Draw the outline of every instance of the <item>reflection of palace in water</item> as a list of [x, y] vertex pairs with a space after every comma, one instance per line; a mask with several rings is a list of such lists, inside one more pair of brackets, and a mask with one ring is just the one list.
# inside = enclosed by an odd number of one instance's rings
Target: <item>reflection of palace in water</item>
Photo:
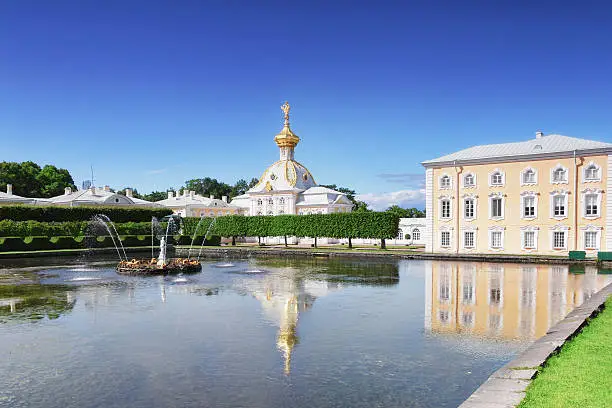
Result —
[[268, 274], [259, 279], [250, 279], [243, 282], [245, 289], [261, 302], [265, 318], [273, 324], [279, 327], [276, 344], [284, 359], [284, 373], [289, 375], [291, 367], [291, 358], [294, 347], [299, 343], [297, 331], [297, 326], [300, 313], [304, 312], [312, 308], [314, 301], [319, 297], [325, 296], [331, 291], [341, 288], [341, 284], [306, 279], [288, 268], [283, 274]]
[[564, 265], [546, 265], [487, 263], [455, 263], [439, 261], [428, 262], [426, 273], [425, 300], [425, 328], [435, 333], [468, 333], [491, 337], [510, 339], [517, 338], [538, 338], [545, 334], [548, 329], [563, 318], [574, 308], [586, 301], [595, 293], [612, 281], [612, 275], [598, 275], [596, 267], [587, 266], [578, 273], [570, 273], [569, 267]]

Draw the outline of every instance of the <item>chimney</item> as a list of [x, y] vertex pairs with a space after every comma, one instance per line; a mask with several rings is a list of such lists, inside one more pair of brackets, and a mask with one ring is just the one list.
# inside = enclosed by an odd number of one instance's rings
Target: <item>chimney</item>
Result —
[[13, 188], [12, 184], [7, 184], [6, 189], [7, 194], [9, 195], [13, 195], [12, 190], [12, 186]]
[[191, 199], [192, 198], [193, 199], [195, 195], [195, 191], [189, 191], [189, 195]]
[[174, 192], [172, 191], [168, 191], [168, 199], [170, 199], [174, 197]]
[[70, 195], [72, 192], [71, 187], [65, 187], [64, 191], [64, 195]]
[[133, 196], [133, 190], [129, 188], [126, 188], [125, 193], [126, 196], [130, 198], [134, 197]]
[[110, 191], [110, 187], [107, 185], [105, 185], [103, 189], [104, 189], [105, 192], [109, 192]]
[[542, 139], [540, 138], [544, 137], [544, 135], [542, 131], [537, 131], [536, 134], [536, 139]]
[[215, 198], [213, 194], [210, 194], [210, 198], [211, 200]]
[[226, 196], [222, 196], [222, 198], [221, 198], [223, 202], [227, 203], [228, 201], [228, 197]]
[[92, 185], [89, 190], [91, 190], [89, 191], [93, 194], [95, 194], [96, 190], [95, 186]]
[[188, 194], [188, 190], [187, 189], [183, 189], [183, 195], [185, 198]]

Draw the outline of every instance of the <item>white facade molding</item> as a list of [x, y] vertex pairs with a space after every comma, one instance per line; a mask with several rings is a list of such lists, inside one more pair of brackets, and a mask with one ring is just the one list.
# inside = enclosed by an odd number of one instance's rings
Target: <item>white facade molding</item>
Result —
[[[492, 220], [503, 220], [505, 216], [505, 199], [506, 195], [501, 192], [493, 192], [488, 195], [489, 219]], [[501, 199], [501, 214], [493, 216], [493, 199]]]
[[[537, 170], [531, 167], [528, 167], [522, 170], [520, 174], [520, 185], [522, 186], [533, 185], [537, 185], [537, 181], [538, 175]], [[526, 176], [528, 172], [532, 172], [533, 173], [533, 177], [531, 181], [526, 179]]]
[[453, 183], [453, 178], [447, 173], [443, 173], [439, 178], [439, 189], [444, 190], [448, 190], [452, 189]]
[[[461, 246], [463, 250], [468, 251], [475, 251], [477, 247], [477, 235], [478, 227], [471, 225], [465, 225], [460, 228], [461, 232], [460, 237], [461, 235]], [[466, 240], [466, 234], [472, 236], [472, 239], [470, 243]]]
[[[453, 203], [454, 197], [447, 195], [440, 195], [438, 198], [438, 209], [439, 219], [442, 221], [448, 221], [453, 219], [453, 213], [454, 215], [453, 207]], [[445, 203], [448, 203], [448, 217], [444, 216], [444, 211]]]
[[[521, 215], [520, 217], [521, 219], [532, 220], [538, 218], [538, 199], [539, 193], [532, 191], [525, 191], [520, 194]], [[533, 198], [534, 204], [534, 211], [533, 215], [526, 215], [525, 206], [525, 198]]]
[[500, 311], [503, 307], [504, 293], [504, 269], [503, 265], [495, 264], [490, 266], [489, 270], [488, 289], [488, 293], [487, 302], [489, 306], [496, 306]]
[[[523, 226], [520, 228], [521, 236], [521, 249], [528, 252], [532, 252], [537, 251], [538, 246], [539, 226]], [[533, 245], [527, 246], [526, 243], [527, 243], [525, 238], [527, 234], [533, 234]]]
[[[558, 220], [562, 220], [568, 218], [569, 210], [568, 206], [569, 202], [568, 195], [569, 197], [569, 191], [564, 189], [560, 190], [555, 190], [550, 193], [550, 218]], [[555, 214], [555, 197], [562, 197], [563, 199], [562, 207], [564, 210], [562, 214]]]
[[[477, 181], [476, 174], [472, 172], [467, 172], [462, 178], [462, 184], [463, 188], [475, 188], [477, 185]], [[471, 185], [469, 182], [471, 179]]]
[[[505, 172], [498, 168], [493, 169], [488, 175], [488, 181], [489, 187], [500, 187], [505, 186]], [[496, 179], [500, 180], [500, 182], [498, 183], [493, 183], [494, 181], [494, 175]]]
[[583, 166], [582, 176], [583, 178], [583, 183], [600, 182], [602, 174], [601, 173], [601, 168], [598, 164], [591, 160], [589, 163]]
[[[592, 220], [600, 218], [602, 213], [602, 202], [603, 190], [596, 188], [587, 188], [581, 191], [581, 198], [580, 202], [582, 210], [582, 217], [589, 220]], [[587, 198], [592, 196], [595, 197], [595, 208], [591, 203], [590, 208], [587, 208]], [[590, 210], [590, 214], [587, 214], [587, 210]], [[594, 209], [598, 210], [594, 213]]]
[[433, 252], [433, 231], [434, 211], [433, 188], [434, 176], [432, 168], [428, 168], [425, 173], [425, 188], [426, 192], [425, 196], [426, 200], [425, 204], [426, 216], [425, 241], [425, 252]]
[[[462, 195], [462, 216], [463, 220], [468, 221], [473, 221], [477, 219], [478, 213], [478, 195], [471, 193]], [[473, 211], [473, 216], [468, 217], [467, 211], [467, 202], [471, 200]]]
[[[550, 180], [551, 184], [568, 184], [569, 177], [569, 173], [568, 168], [559, 163], [551, 169], [550, 176]], [[562, 171], [563, 177], [561, 178], [557, 177], [554, 175], [558, 172], [559, 172], [560, 175]]]
[[[488, 249], [494, 251], [504, 251], [504, 244], [505, 226], [494, 226], [488, 228]], [[494, 237], [499, 237], [499, 246], [494, 245]]]
[[[440, 247], [444, 250], [449, 250], [453, 248], [453, 238], [454, 234], [453, 233], [454, 227], [446, 225], [442, 225], [444, 226], [440, 226], [439, 230], [440, 234], [439, 241], [440, 239]], [[448, 238], [447, 240], [443, 237], [447, 236]]]
[[[568, 243], [568, 232], [571, 227], [564, 225], [558, 224], [549, 228], [549, 235], [550, 249], [556, 251], [563, 250], [567, 250], [569, 246]], [[563, 234], [563, 245], [557, 246], [555, 244], [555, 233]]]
[[[601, 232], [603, 227], [590, 224], [580, 228], [581, 232], [580, 236], [581, 242], [582, 240], [580, 247], [584, 250], [600, 250], [601, 246]], [[595, 238], [590, 240], [592, 242], [588, 242], [587, 237], [589, 234]], [[588, 243], [592, 244], [587, 246], [587, 242]]]

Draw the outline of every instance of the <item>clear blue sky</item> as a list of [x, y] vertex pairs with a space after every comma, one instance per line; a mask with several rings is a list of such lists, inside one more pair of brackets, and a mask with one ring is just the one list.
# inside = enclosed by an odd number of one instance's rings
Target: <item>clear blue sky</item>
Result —
[[[612, 11], [605, 3], [522, 2], [312, 1], [303, 2], [227, 1], [170, 1], [4, 0], [0, 4], [0, 160], [49, 163], [69, 169], [78, 183], [89, 176], [90, 165], [94, 166], [97, 182], [119, 188], [130, 185], [143, 192], [181, 185], [186, 179], [210, 176], [231, 183], [240, 178], [256, 177], [279, 156], [272, 139], [281, 127], [281, 103], [286, 99], [293, 105], [292, 128], [302, 139], [295, 156], [310, 169], [319, 183], [337, 183], [384, 201], [385, 193], [418, 190], [423, 172], [419, 162], [477, 144], [526, 140], [537, 130], [611, 142], [612, 138]], [[420, 196], [416, 194], [407, 199], [419, 204]]]

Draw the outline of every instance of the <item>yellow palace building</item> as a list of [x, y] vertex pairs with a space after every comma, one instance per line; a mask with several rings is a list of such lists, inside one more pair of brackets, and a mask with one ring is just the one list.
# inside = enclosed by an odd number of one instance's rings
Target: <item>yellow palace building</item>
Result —
[[612, 186], [612, 144], [558, 135], [545, 135], [538, 131], [535, 138], [522, 142], [476, 146], [422, 163], [426, 170], [426, 251], [444, 253], [488, 253], [566, 255], [573, 250], [587, 251], [587, 256], [596, 256], [598, 251], [612, 251], [612, 199], [608, 193]]

